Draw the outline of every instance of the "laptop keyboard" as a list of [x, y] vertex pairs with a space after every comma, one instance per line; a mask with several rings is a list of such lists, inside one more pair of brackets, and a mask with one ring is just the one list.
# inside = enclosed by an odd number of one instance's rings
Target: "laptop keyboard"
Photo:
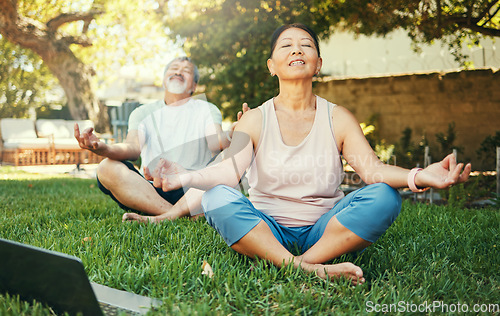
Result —
[[121, 308], [116, 306], [101, 302], [99, 302], [101, 309], [106, 316], [110, 316], [129, 315], [140, 315], [140, 313], [136, 312], [126, 309]]

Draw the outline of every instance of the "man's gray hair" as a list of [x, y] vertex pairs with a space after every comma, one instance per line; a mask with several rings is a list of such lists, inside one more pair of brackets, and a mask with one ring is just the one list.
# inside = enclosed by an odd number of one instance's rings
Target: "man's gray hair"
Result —
[[194, 78], [194, 82], [197, 84], [199, 80], [200, 77], [198, 69], [196, 65], [192, 60], [192, 59], [186, 56], [181, 56], [183, 57], [178, 57], [169, 62], [166, 66], [164, 70], [164, 77], [171, 64], [177, 61], [183, 62], [181, 61], [186, 61], [190, 62], [193, 66], [193, 68], [194, 74], [193, 72]]

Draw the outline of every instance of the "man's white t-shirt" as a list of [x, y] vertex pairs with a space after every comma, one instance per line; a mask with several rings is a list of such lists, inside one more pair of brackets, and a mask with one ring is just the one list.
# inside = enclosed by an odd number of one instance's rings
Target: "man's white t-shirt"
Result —
[[220, 111], [214, 104], [201, 100], [191, 98], [189, 101], [179, 106], [173, 105], [166, 105], [163, 100], [142, 106], [134, 110], [129, 117], [129, 130], [138, 130], [141, 147], [141, 172], [143, 172], [143, 167], [147, 166], [152, 172], [160, 158], [175, 162], [190, 170], [197, 170], [205, 167], [212, 157], [212, 153], [208, 146], [206, 137], [214, 132], [214, 125], [222, 124], [222, 117]]

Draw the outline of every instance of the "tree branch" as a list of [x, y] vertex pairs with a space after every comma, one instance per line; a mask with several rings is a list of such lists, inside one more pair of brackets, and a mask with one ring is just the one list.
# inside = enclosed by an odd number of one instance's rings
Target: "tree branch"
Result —
[[[498, 1], [493, 1], [490, 3], [488, 3], [487, 7], [479, 14], [478, 18], [482, 19], [483, 18], [487, 15], [488, 15], [492, 7], [498, 3]], [[497, 8], [497, 10], [490, 18], [494, 16], [498, 10]]]
[[472, 18], [461, 16], [451, 16], [446, 18], [443, 22], [443, 28], [452, 24], [457, 24], [458, 29], [462, 28], [471, 30], [482, 34], [487, 36], [500, 37], [500, 29], [490, 28], [478, 24], [482, 18]]
[[63, 41], [68, 44], [68, 45], [73, 44], [79, 45], [83, 47], [87, 47], [92, 46], [92, 41], [88, 38], [85, 36], [65, 36], [60, 39], [62, 41]]
[[94, 19], [96, 15], [103, 13], [102, 11], [98, 10], [89, 10], [91, 11], [84, 12], [64, 13], [57, 16], [48, 21], [46, 24], [49, 32], [55, 32], [58, 28], [64, 24], [77, 21], [85, 21], [87, 25], [92, 20]]
[[45, 34], [45, 29], [46, 27], [43, 23], [18, 15], [16, 4], [16, 0], [0, 0], [0, 33], [11, 42], [18, 44], [27, 48], [33, 48], [42, 44], [41, 39]]
[[[496, 8], [495, 12], [492, 13], [494, 14], [490, 14], [489, 11], [491, 10], [491, 6], [489, 9], [487, 13], [488, 16], [489, 14], [489, 18], [480, 25], [483, 26], [492, 20], [497, 14], [500, 10], [500, 5]], [[480, 17], [482, 18], [486, 16], [486, 14], [482, 16]]]
[[482, 26], [476, 25], [478, 24], [474, 24], [470, 26], [467, 27], [470, 29], [474, 31], [482, 34], [488, 36], [496, 37], [500, 37], [500, 31], [499, 29], [489, 28]]
[[9, 20], [15, 20], [18, 18], [17, 7], [17, 1], [15, 0], [0, 0], [0, 29], [5, 28]]

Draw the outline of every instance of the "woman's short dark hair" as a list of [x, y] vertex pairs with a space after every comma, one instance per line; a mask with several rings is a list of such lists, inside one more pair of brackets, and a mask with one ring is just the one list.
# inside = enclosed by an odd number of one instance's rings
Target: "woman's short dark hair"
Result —
[[271, 38], [271, 49], [270, 51], [269, 58], [271, 58], [277, 44], [277, 41], [280, 35], [286, 30], [292, 28], [298, 28], [303, 30], [307, 32], [312, 38], [316, 47], [318, 57], [321, 57], [320, 54], [319, 42], [318, 37], [314, 31], [307, 26], [301, 23], [294, 23], [292, 24], [286, 24], [281, 26], [275, 30]]

